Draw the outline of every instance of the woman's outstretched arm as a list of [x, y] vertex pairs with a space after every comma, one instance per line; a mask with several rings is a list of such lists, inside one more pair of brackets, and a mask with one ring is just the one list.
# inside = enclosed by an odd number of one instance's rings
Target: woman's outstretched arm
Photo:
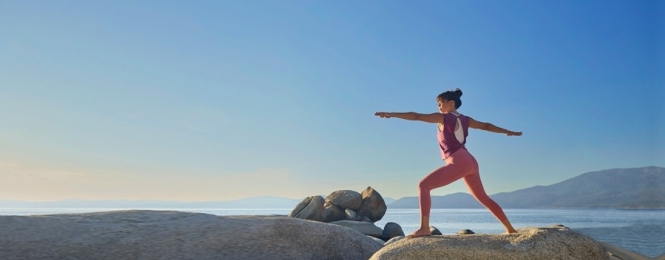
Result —
[[441, 113], [423, 114], [412, 112], [401, 113], [385, 112], [376, 112], [375, 115], [384, 118], [389, 118], [394, 117], [407, 120], [412, 120], [425, 122], [432, 123], [443, 123], [443, 116]]
[[483, 122], [477, 121], [472, 118], [469, 117], [469, 127], [472, 128], [479, 129], [491, 132], [507, 134], [505, 135], [510, 136], [521, 136], [523, 132], [515, 132], [504, 129], [496, 126], [490, 123]]

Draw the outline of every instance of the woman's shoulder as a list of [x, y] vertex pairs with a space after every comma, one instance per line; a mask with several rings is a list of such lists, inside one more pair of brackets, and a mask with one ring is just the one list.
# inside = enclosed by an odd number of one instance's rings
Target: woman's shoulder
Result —
[[461, 113], [458, 112], [457, 114], [453, 113], [444, 113], [443, 115], [446, 117], [454, 117], [467, 118], [471, 118], [471, 117], [465, 114]]

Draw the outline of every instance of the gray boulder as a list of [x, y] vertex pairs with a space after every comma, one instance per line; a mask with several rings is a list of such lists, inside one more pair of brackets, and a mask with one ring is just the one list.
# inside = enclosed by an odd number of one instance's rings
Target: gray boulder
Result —
[[377, 191], [370, 187], [367, 187], [362, 193], [362, 203], [360, 207], [357, 211], [357, 214], [364, 216], [366, 216], [373, 222], [379, 221], [385, 214], [387, 207], [383, 198]]
[[345, 220], [340, 221], [330, 222], [330, 224], [333, 224], [349, 228], [358, 231], [363, 234], [379, 238], [381, 238], [382, 234], [382, 230], [371, 222], [357, 221]]
[[315, 196], [311, 196], [304, 199], [298, 204], [296, 206], [289, 214], [288, 216], [290, 217], [294, 217], [299, 213], [306, 207], [307, 207], [312, 200]]
[[323, 222], [330, 222], [342, 220], [346, 219], [346, 212], [340, 207], [333, 204], [324, 208], [323, 215], [322, 213], [323, 218]]
[[459, 231], [455, 234], [462, 235], [470, 234], [474, 234], [476, 233], [471, 230], [467, 229], [464, 229]]
[[430, 226], [430, 229], [431, 235], [442, 235], [442, 232], [435, 227], [434, 226]]
[[588, 237], [570, 230], [564, 227], [551, 227], [547, 228], [528, 228], [518, 229], [518, 233], [514, 234], [488, 235], [454, 235], [421, 237], [409, 239], [401, 239], [386, 245], [372, 256], [369, 260], [406, 259], [489, 259], [500, 260], [539, 259], [583, 259], [587, 260], [604, 259], [609, 259], [608, 253], [600, 243]]
[[373, 223], [367, 216], [364, 216], [357, 214], [355, 211], [348, 209], [345, 210], [346, 215], [346, 219], [348, 220], [361, 221]]
[[349, 190], [338, 190], [333, 192], [326, 197], [326, 205], [334, 204], [341, 207], [345, 209], [357, 210], [361, 206], [362, 202], [362, 198], [361, 194], [355, 191]]
[[387, 241], [394, 237], [401, 236], [405, 236], [405, 234], [403, 230], [399, 224], [392, 222], [387, 222], [383, 229], [382, 235], [382, 239], [386, 240]]
[[375, 241], [380, 245], [383, 246], [383, 244], [386, 242], [381, 239], [376, 237], [375, 237], [367, 235], [368, 238], [370, 238]]
[[357, 214], [354, 210], [348, 209], [345, 210], [346, 219], [351, 220], [357, 220], [358, 215]]
[[405, 239], [405, 236], [396, 236], [398, 237], [394, 237], [390, 239], [384, 243], [384, 246], [386, 246], [390, 244], [394, 243], [400, 240]]
[[368, 237], [352, 230], [333, 225], [283, 216], [218, 216], [206, 214], [168, 211], [115, 211], [98, 213], [31, 216], [0, 216], [0, 259], [25, 260], [54, 260], [58, 259], [79, 260], [115, 260], [119, 259], [166, 260], [195, 259], [199, 260], [236, 259], [241, 260], [254, 259], [368, 259], [375, 252], [381, 248], [380, 244]]
[[[297, 218], [310, 220], [319, 221], [323, 222], [327, 216], [324, 214], [330, 212], [325, 212], [325, 208], [324, 205], [325, 201], [322, 196], [312, 196], [307, 198], [302, 202], [298, 205], [294, 209], [290, 215]], [[299, 212], [295, 212], [297, 208], [302, 208]], [[302, 205], [307, 201], [307, 206], [302, 207]]]

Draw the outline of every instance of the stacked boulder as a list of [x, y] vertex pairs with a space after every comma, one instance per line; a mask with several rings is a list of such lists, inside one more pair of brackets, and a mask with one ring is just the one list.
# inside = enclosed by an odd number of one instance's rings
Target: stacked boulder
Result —
[[390, 227], [390, 232], [385, 232], [380, 228], [373, 224], [382, 219], [386, 212], [387, 208], [385, 201], [379, 193], [371, 187], [369, 187], [360, 193], [352, 190], [337, 190], [328, 195], [325, 199], [321, 196], [311, 196], [306, 198], [295, 207], [288, 216], [292, 217], [334, 224], [350, 228], [372, 237], [379, 238], [385, 241], [395, 236], [405, 235], [398, 224], [391, 222], [385, 225]]

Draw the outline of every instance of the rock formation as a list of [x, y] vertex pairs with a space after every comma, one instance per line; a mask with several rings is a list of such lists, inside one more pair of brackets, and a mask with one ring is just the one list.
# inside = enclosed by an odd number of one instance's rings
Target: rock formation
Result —
[[377, 227], [372, 223], [380, 220], [386, 213], [387, 207], [383, 198], [377, 191], [368, 186], [362, 193], [350, 190], [340, 190], [334, 191], [324, 199], [322, 196], [311, 196], [306, 198], [301, 202], [290, 212], [289, 216], [292, 217], [329, 223], [344, 226], [358, 231], [364, 234], [387, 240], [392, 237], [384, 237], [381, 228]]
[[[602, 244], [562, 226], [554, 226], [546, 228], [520, 228], [517, 234], [485, 234], [439, 235], [405, 240], [400, 226], [395, 223], [387, 223], [382, 231], [371, 222], [340, 220], [336, 225], [284, 216], [218, 216], [206, 214], [169, 211], [115, 211], [97, 213], [26, 216], [0, 216], [0, 259], [23, 260], [144, 259], [148, 260], [195, 259], [206, 260], [211, 259], [367, 259], [559, 259], [622, 259], [638, 254], [611, 248], [603, 248]], [[607, 249], [612, 250], [610, 256]]]
[[67, 214], [32, 216], [0, 216], [0, 259], [23, 260], [87, 260], [91, 259], [100, 260], [135, 259], [150, 260], [154, 259], [167, 260], [193, 259], [202, 260], [225, 259], [233, 260], [264, 259], [368, 259], [375, 252], [381, 248], [382, 244], [362, 234], [344, 227], [283, 216], [219, 216], [196, 213], [165, 211], [115, 211], [108, 212], [81, 214]]
[[542, 259], [582, 259], [589, 260], [610, 258], [607, 251], [600, 243], [584, 235], [575, 232], [563, 227], [551, 227], [547, 228], [526, 228], [518, 229], [518, 233], [514, 234], [489, 235], [485, 234], [451, 235], [423, 237], [408, 239], [402, 239], [394, 238], [370, 258], [370, 260], [439, 259], [493, 259], [497, 260]]
[[377, 191], [369, 187], [361, 193], [350, 190], [340, 190], [334, 191], [324, 199], [322, 196], [311, 196], [306, 198], [301, 202], [290, 212], [289, 216], [298, 218], [318, 221], [323, 222], [331, 222], [343, 220], [366, 221], [376, 222], [380, 220], [385, 214], [387, 207], [382, 197]]

